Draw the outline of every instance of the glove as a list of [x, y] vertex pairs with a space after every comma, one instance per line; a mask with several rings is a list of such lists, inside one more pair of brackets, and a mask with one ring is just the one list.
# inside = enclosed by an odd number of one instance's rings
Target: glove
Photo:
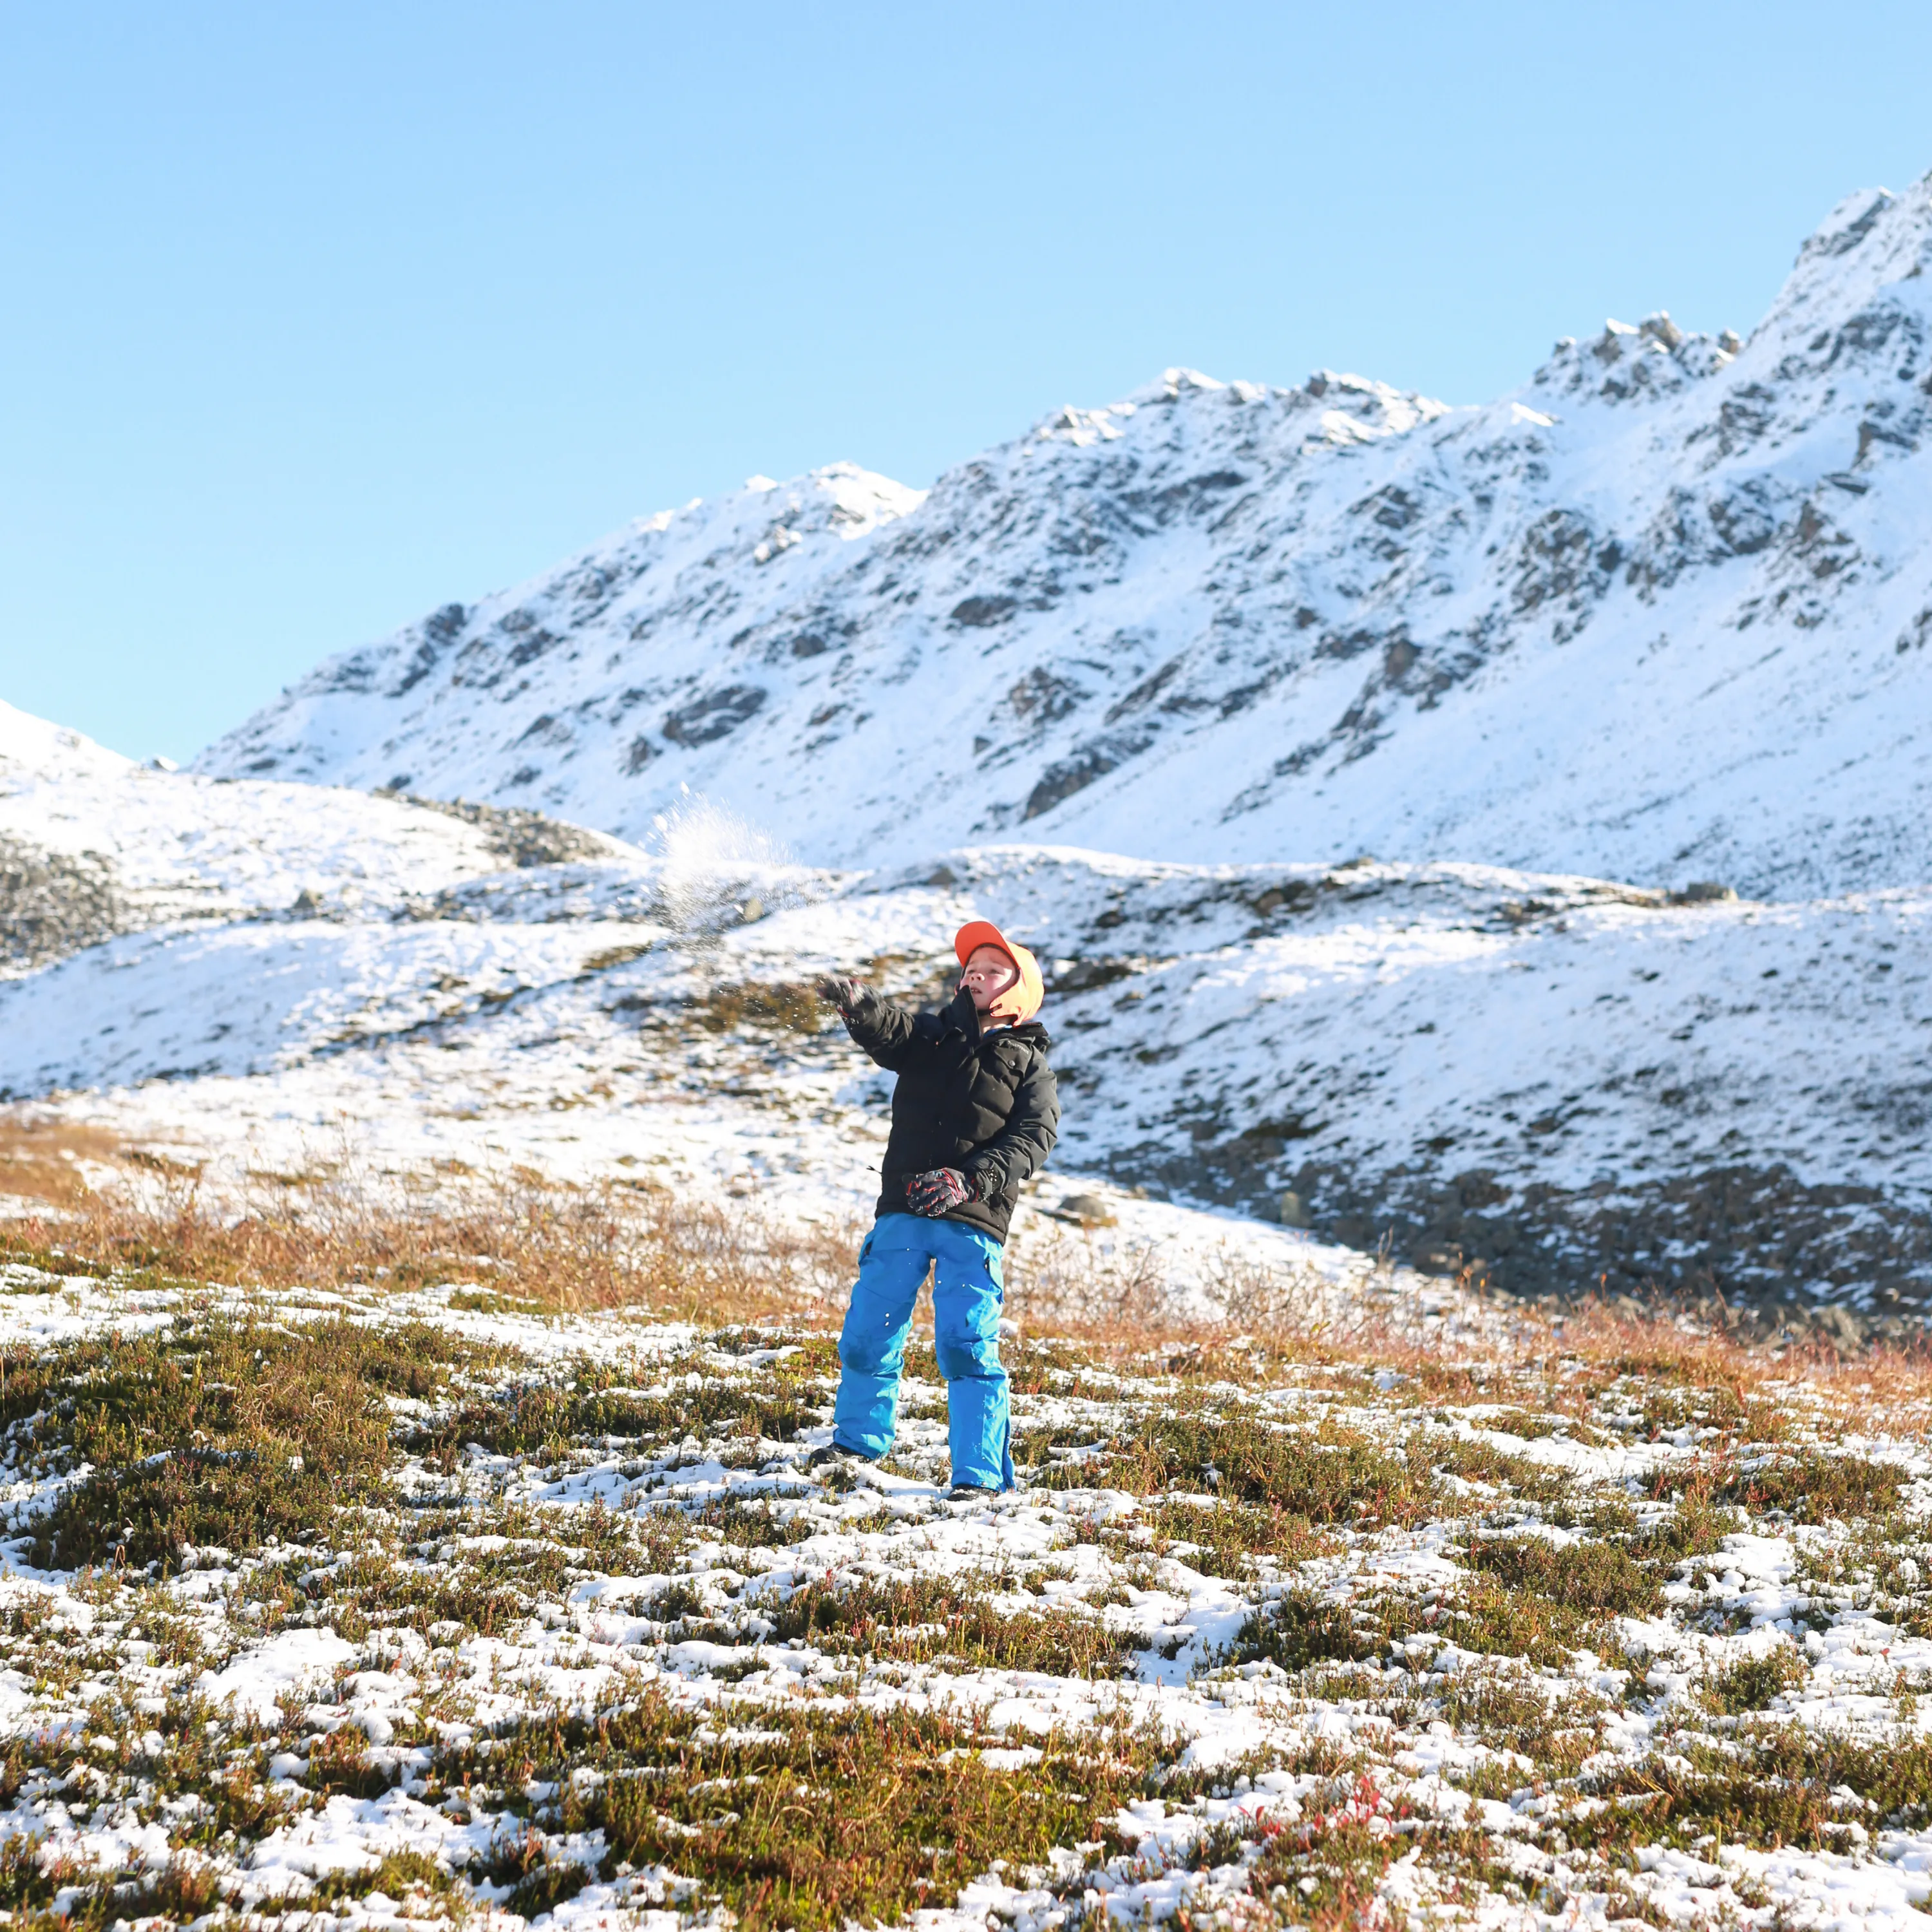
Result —
[[868, 989], [858, 982], [849, 978], [827, 976], [818, 979], [814, 989], [821, 1000], [836, 1009], [842, 1016], [849, 1016], [854, 1007], [864, 998]]
[[906, 1185], [906, 1198], [913, 1212], [930, 1218], [937, 1216], [969, 1201], [980, 1198], [976, 1180], [951, 1168], [942, 1168], [914, 1175]]

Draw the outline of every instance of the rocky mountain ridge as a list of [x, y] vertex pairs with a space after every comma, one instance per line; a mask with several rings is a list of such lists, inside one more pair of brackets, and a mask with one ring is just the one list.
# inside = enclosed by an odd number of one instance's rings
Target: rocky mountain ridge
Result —
[[1445, 859], [1670, 884], [1714, 876], [1760, 895], [1799, 897], [1932, 878], [1925, 646], [1931, 638], [1932, 176], [1903, 194], [1850, 196], [1807, 242], [1777, 303], [1749, 339], [1684, 333], [1664, 314], [1563, 343], [1520, 393], [1484, 408], [1460, 408], [1327, 372], [1288, 389], [1177, 371], [1107, 409], [1069, 409], [915, 492], [845, 464], [644, 520], [547, 575], [331, 661], [203, 755], [200, 769], [529, 805], [635, 839], [689, 786], [777, 830], [813, 863], [888, 862], [986, 838], [1023, 836], [1175, 860]]

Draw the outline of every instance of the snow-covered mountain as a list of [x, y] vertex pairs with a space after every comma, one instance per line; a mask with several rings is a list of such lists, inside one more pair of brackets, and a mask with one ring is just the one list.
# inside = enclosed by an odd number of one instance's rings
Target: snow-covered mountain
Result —
[[864, 1211], [886, 1089], [802, 994], [813, 971], [865, 966], [899, 991], [936, 990], [960, 920], [998, 918], [1052, 962], [1048, 1020], [1069, 1107], [1054, 1177], [1106, 1195], [1126, 1240], [1195, 1261], [1235, 1238], [1265, 1259], [1317, 1234], [1525, 1288], [1694, 1282], [1746, 1295], [1846, 1297], [1876, 1315], [1932, 1303], [1925, 931], [1932, 915], [1932, 176], [1904, 194], [1853, 196], [1826, 221], [1751, 340], [1683, 335], [1664, 316], [1564, 344], [1518, 396], [1459, 410], [1341, 376], [1282, 390], [1177, 373], [1120, 405], [1061, 416], [915, 493], [845, 465], [649, 519], [545, 578], [329, 663], [182, 774], [145, 768], [0, 706], [0, 1097], [141, 1137], [182, 1136], [242, 1172], [304, 1170], [310, 1143], [346, 1137], [396, 1175], [524, 1162], [572, 1179], [629, 1172], [804, 1215]]
[[200, 769], [526, 805], [635, 838], [687, 784], [777, 830], [814, 863], [878, 863], [994, 837], [1035, 838], [1197, 863], [1289, 859], [1472, 862], [1667, 884], [1714, 877], [1750, 893], [1794, 898], [1932, 880], [1932, 458], [1924, 444], [1932, 391], [1932, 176], [1903, 194], [1850, 196], [1806, 243], [1773, 309], [1748, 340], [1684, 334], [1664, 315], [1560, 344], [1521, 392], [1486, 408], [1456, 408], [1329, 373], [1288, 389], [1176, 372], [1110, 408], [1068, 410], [916, 492], [844, 464], [646, 519], [532, 583], [429, 616], [389, 640], [331, 661], [203, 755]]

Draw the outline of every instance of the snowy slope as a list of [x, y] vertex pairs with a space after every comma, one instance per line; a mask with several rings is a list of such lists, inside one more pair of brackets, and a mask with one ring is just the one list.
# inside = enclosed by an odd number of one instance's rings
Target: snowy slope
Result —
[[363, 907], [427, 916], [437, 896], [529, 865], [623, 853], [620, 841], [518, 813], [473, 808], [466, 812], [346, 790], [262, 782], [242, 784], [139, 765], [0, 703], [0, 976], [40, 965], [115, 934], [160, 926], [244, 918], [342, 916]]
[[[760, 1028], [718, 1024], [711, 996], [729, 999], [743, 968], [720, 934], [767, 905], [775, 932], [788, 908], [843, 890], [838, 878], [731, 856], [742, 830], [714, 813], [686, 812], [653, 854], [526, 812], [449, 807], [327, 787], [211, 778], [137, 766], [70, 733], [0, 706], [0, 1098], [28, 1119], [82, 1120], [202, 1162], [215, 1197], [244, 1201], [253, 1176], [349, 1169], [414, 1193], [442, 1172], [491, 1174], [531, 1167], [570, 1183], [648, 1174], [702, 1198], [751, 1194], [778, 1220], [842, 1221], [869, 1214], [884, 1130], [877, 1093], [828, 1037], [774, 1066]], [[1233, 1256], [1352, 1281], [1364, 1262], [1282, 1230], [1123, 1196], [1119, 1226], [1101, 1238], [1137, 1256], [1156, 1246], [1172, 1291], [1185, 1294]], [[878, 919], [862, 913], [836, 938], [842, 958], [878, 950]], [[652, 992], [622, 970], [656, 950]], [[1057, 1229], [1041, 1219], [1020, 1250], [1051, 1250]]]
[[1932, 176], [1903, 194], [1850, 196], [1805, 244], [1784, 291], [1750, 340], [1682, 334], [1664, 315], [1562, 344], [1519, 394], [1485, 408], [1455, 408], [1332, 374], [1287, 389], [1176, 372], [1109, 409], [1071, 410], [946, 474], [925, 497], [845, 464], [640, 521], [551, 574], [329, 662], [203, 755], [201, 769], [526, 804], [637, 838], [686, 783], [785, 834], [814, 863], [878, 864], [1006, 835], [1180, 860], [1453, 860], [1669, 884], [1718, 877], [1755, 894], [1798, 898], [1932, 878], [1926, 648], [1932, 634], [1932, 460], [1923, 442], [1932, 376]]
[[428, 806], [338, 789], [149, 772], [100, 755], [54, 776], [14, 764], [0, 822], [101, 868], [118, 920], [0, 980], [0, 1095], [147, 1138], [183, 1138], [230, 1173], [303, 1171], [324, 1148], [403, 1177], [447, 1165], [532, 1165], [574, 1181], [639, 1171], [707, 1194], [750, 1193], [784, 1215], [867, 1213], [890, 1088], [805, 995], [816, 972], [863, 968], [907, 997], [932, 996], [947, 982], [947, 935], [970, 916], [997, 917], [1046, 958], [1066, 1128], [1041, 1205], [1099, 1177], [1113, 1184], [1124, 1234], [1180, 1255], [1226, 1239], [1292, 1243], [1274, 1222], [1292, 1190], [1324, 1237], [1397, 1251], [1446, 1272], [1474, 1262], [1507, 1286], [1700, 1281], [1754, 1298], [1803, 1288], [1885, 1310], [1932, 1294], [1932, 1207], [1924, 1186], [1926, 938], [1932, 890], [1897, 890], [1817, 902], [1688, 902], [1588, 879], [1452, 865], [1180, 865], [1022, 844], [959, 849], [908, 868], [837, 872], [736, 856], [716, 814], [687, 810], [652, 852], [529, 818], [472, 823]]

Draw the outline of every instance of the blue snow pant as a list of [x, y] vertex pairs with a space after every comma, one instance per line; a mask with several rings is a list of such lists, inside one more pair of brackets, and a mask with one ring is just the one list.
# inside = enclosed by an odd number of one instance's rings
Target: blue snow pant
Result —
[[933, 1299], [938, 1363], [947, 1382], [952, 1480], [996, 1490], [1013, 1487], [1007, 1376], [998, 1357], [998, 1324], [1004, 1300], [1002, 1244], [963, 1224], [903, 1214], [880, 1216], [861, 1249], [860, 1271], [838, 1345], [842, 1372], [835, 1411], [834, 1441], [842, 1448], [876, 1460], [893, 1444], [904, 1349], [916, 1297], [931, 1262], [936, 1264]]

